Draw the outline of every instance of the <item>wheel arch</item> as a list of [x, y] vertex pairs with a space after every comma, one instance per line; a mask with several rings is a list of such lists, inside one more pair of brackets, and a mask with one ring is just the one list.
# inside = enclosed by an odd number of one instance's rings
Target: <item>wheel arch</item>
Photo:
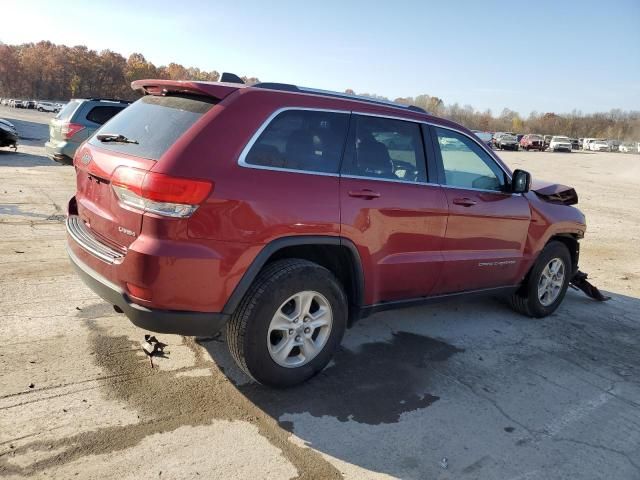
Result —
[[578, 267], [580, 247], [577, 235], [570, 233], [560, 233], [554, 235], [546, 242], [545, 246], [549, 243], [553, 241], [558, 241], [564, 244], [567, 248], [571, 256], [572, 264], [571, 275], [572, 277], [578, 271]]
[[306, 235], [282, 237], [274, 240], [264, 246], [244, 274], [226, 303], [222, 313], [232, 314], [237, 308], [256, 277], [265, 266], [274, 261], [287, 258], [297, 258], [309, 260], [326, 268], [332, 272], [342, 284], [345, 289], [349, 303], [349, 326], [359, 317], [363, 305], [364, 293], [364, 276], [360, 256], [356, 247], [351, 241], [345, 238], [336, 236], [313, 236]]

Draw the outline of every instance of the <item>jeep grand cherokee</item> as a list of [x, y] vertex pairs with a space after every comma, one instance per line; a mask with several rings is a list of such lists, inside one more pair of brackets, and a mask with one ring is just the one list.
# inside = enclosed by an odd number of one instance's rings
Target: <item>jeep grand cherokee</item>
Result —
[[230, 351], [241, 368], [260, 383], [286, 387], [306, 380], [326, 366], [350, 323], [373, 312], [478, 292], [508, 294], [515, 310], [535, 318], [551, 314], [560, 304], [578, 264], [579, 240], [585, 233], [585, 218], [574, 206], [578, 195], [567, 186], [537, 183], [530, 188], [530, 175], [522, 170], [511, 171], [492, 150], [466, 128], [412, 107], [284, 84], [209, 83], [192, 81], [138, 80], [131, 85], [144, 96], [108, 122], [78, 149], [74, 159], [78, 189], [68, 206], [68, 253], [80, 276], [99, 295], [138, 326], [152, 331], [205, 336], [225, 329]]

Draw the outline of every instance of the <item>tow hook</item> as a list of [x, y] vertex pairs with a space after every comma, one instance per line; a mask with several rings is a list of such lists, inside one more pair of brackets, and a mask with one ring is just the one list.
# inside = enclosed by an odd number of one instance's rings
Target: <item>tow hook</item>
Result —
[[585, 273], [578, 270], [571, 280], [569, 285], [575, 290], [579, 290], [583, 291], [586, 295], [595, 300], [602, 302], [607, 301], [611, 299], [611, 297], [603, 295], [598, 288], [594, 286], [589, 282], [587, 280], [588, 276], [589, 275]]

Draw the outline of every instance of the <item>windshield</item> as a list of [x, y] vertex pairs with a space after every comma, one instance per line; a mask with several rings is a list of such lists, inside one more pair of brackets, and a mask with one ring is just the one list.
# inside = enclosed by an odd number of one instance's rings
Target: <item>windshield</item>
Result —
[[516, 141], [516, 137], [512, 135], [503, 135], [501, 139], [501, 140], [506, 141]]
[[560, 136], [556, 136], [551, 140], [559, 142], [570, 142], [569, 138], [567, 137]]
[[[217, 102], [215, 98], [192, 95], [183, 95], [161, 96], [147, 95], [123, 110], [102, 126], [90, 140], [89, 144], [109, 150], [154, 160], [158, 160], [181, 136]], [[129, 141], [99, 141], [98, 135], [105, 139], [105, 135], [117, 136]]]

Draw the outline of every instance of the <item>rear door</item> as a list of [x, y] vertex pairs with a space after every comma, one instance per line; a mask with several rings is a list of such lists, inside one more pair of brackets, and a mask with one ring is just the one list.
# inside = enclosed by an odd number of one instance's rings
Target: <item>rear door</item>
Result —
[[442, 264], [441, 252], [447, 217], [446, 199], [442, 187], [428, 183], [424, 146], [420, 124], [412, 122], [373, 116], [353, 114], [341, 171], [340, 188], [342, 235], [354, 241], [363, 263], [365, 282], [365, 303], [370, 304], [427, 296], [432, 291], [441, 272]]
[[449, 210], [449, 215], [443, 247], [444, 262], [443, 275], [437, 289], [438, 293], [447, 293], [511, 285], [517, 283], [530, 221], [530, 206], [524, 195], [508, 193], [508, 177], [502, 168], [477, 141], [461, 132], [445, 128], [431, 127], [432, 141], [437, 154], [440, 182], [444, 187]]
[[137, 143], [102, 142], [95, 136], [89, 140], [75, 158], [77, 185], [76, 197], [79, 215], [92, 232], [109, 244], [118, 247], [127, 247], [141, 232], [143, 211], [122, 205], [110, 184], [117, 167], [131, 167], [147, 172], [162, 160], [163, 154], [199, 119], [218, 101], [214, 98], [201, 96], [183, 95], [154, 96], [150, 95], [140, 99], [104, 125], [97, 133], [120, 134]]

